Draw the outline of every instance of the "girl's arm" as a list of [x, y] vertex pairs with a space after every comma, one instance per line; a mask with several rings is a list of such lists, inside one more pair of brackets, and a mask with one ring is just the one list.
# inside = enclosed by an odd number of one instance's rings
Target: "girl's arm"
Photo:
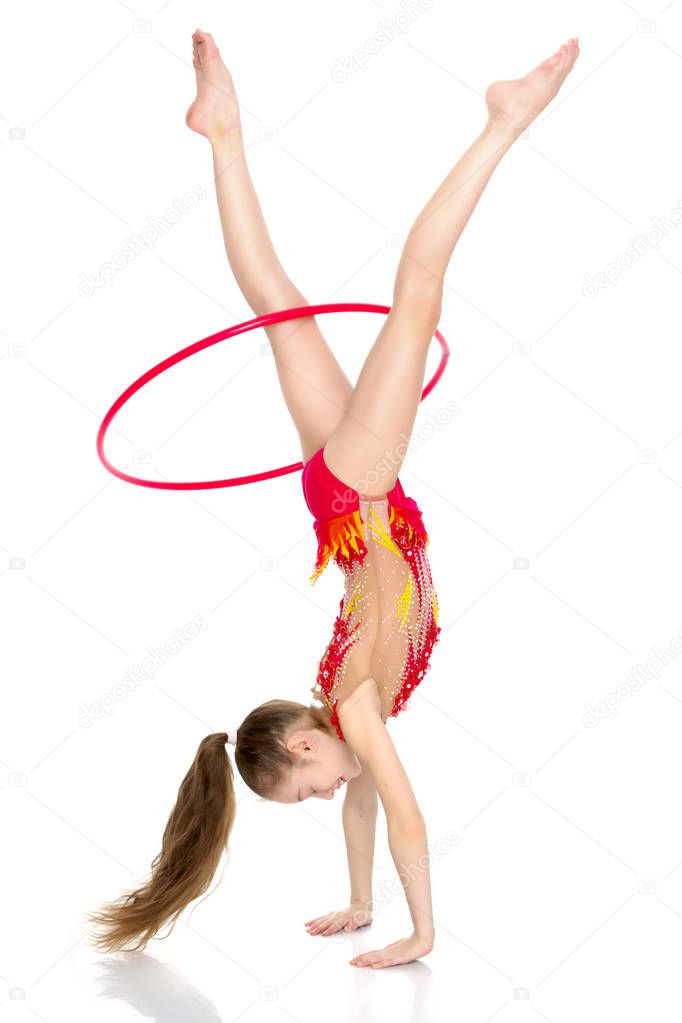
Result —
[[[372, 893], [373, 865], [378, 803], [376, 787], [369, 766], [360, 759], [362, 772], [347, 783], [342, 815], [350, 879], [350, 899], [347, 907], [307, 921], [305, 925], [310, 934], [330, 935], [342, 929], [354, 930], [372, 923], [373, 900]], [[374, 679], [366, 679], [346, 700], [348, 707], [360, 700], [374, 704], [376, 712], [380, 714], [381, 704]]]
[[361, 774], [347, 783], [342, 813], [350, 878], [350, 898], [348, 906], [305, 922], [309, 934], [328, 936], [343, 929], [353, 931], [371, 923], [373, 918], [372, 877], [378, 799], [370, 770], [364, 765]]
[[378, 951], [356, 957], [357, 965], [390, 965], [393, 961], [408, 962], [431, 950], [434, 937], [428, 850], [425, 823], [407, 775], [380, 713], [375, 699], [358, 699], [341, 704], [338, 709], [339, 719], [346, 740], [354, 752], [371, 772], [386, 814], [389, 846], [403, 886], [413, 925], [412, 936]]
[[342, 815], [348, 862], [350, 881], [350, 904], [358, 906], [365, 910], [369, 919], [373, 907], [372, 890], [372, 881], [378, 799], [373, 777], [367, 765], [363, 764], [361, 774], [347, 783]]

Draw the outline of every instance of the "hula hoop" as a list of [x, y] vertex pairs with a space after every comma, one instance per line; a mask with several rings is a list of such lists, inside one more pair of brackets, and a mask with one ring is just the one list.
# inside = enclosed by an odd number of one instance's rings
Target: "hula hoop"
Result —
[[[102, 420], [97, 434], [96, 443], [98, 457], [106, 469], [120, 479], [133, 484], [157, 489], [180, 490], [208, 489], [244, 485], [302, 470], [304, 463], [300, 461], [283, 467], [243, 476], [218, 480], [184, 482], [156, 481], [130, 475], [118, 469], [109, 461], [104, 452], [104, 440], [108, 429], [114, 417], [133, 395], [147, 383], [174, 365], [204, 349], [227, 339], [269, 324], [321, 314], [340, 312], [371, 312], [387, 314], [392, 307], [365, 303], [332, 303], [297, 307], [265, 314], [261, 316], [235, 325], [192, 344], [163, 360], [140, 376], [114, 402]], [[449, 356], [449, 348], [440, 331], [436, 330], [435, 335], [441, 346], [442, 352], [440, 362], [432, 378], [424, 388], [420, 398], [421, 403], [435, 386], [444, 372]]]

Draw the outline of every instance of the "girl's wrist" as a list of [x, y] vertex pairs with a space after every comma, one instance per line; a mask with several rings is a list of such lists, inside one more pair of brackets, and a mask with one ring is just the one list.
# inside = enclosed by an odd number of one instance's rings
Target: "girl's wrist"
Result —
[[424, 928], [417, 929], [415, 928], [413, 932], [414, 937], [422, 944], [430, 948], [433, 947], [435, 936], [435, 932], [433, 928], [424, 929]]
[[355, 897], [354, 899], [351, 895], [350, 905], [357, 906], [371, 911], [373, 908], [373, 900], [371, 897], [364, 899]]

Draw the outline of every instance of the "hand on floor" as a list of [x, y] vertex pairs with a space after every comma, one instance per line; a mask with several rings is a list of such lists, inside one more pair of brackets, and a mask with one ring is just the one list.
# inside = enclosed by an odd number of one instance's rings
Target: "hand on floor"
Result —
[[376, 968], [398, 965], [411, 962], [429, 953], [432, 949], [433, 943], [429, 943], [413, 933], [410, 937], [399, 940], [387, 946], [383, 949], [370, 951], [356, 956], [348, 962], [352, 965], [361, 966], [369, 966]]
[[305, 922], [309, 934], [320, 934], [326, 936], [333, 934], [340, 930], [352, 931], [371, 923], [373, 918], [371, 911], [366, 908], [366, 903], [359, 902], [351, 904], [342, 910], [331, 912], [318, 918]]

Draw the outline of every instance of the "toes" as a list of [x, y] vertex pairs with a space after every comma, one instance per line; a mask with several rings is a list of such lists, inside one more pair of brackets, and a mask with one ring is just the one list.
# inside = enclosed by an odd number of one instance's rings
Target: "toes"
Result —
[[192, 36], [194, 46], [197, 50], [199, 54], [199, 58], [202, 63], [210, 58], [218, 55], [218, 48], [212, 35], [197, 28]]
[[575, 59], [573, 47], [573, 41], [569, 40], [568, 42], [561, 45], [559, 51], [560, 57], [556, 68], [561, 71], [562, 74], [567, 74], [571, 67]]
[[206, 32], [198, 32], [198, 42], [205, 46], [207, 50], [211, 50], [217, 49], [217, 46], [212, 35]]
[[578, 39], [575, 37], [569, 40], [566, 46], [567, 66], [570, 69], [573, 65], [579, 53]]

